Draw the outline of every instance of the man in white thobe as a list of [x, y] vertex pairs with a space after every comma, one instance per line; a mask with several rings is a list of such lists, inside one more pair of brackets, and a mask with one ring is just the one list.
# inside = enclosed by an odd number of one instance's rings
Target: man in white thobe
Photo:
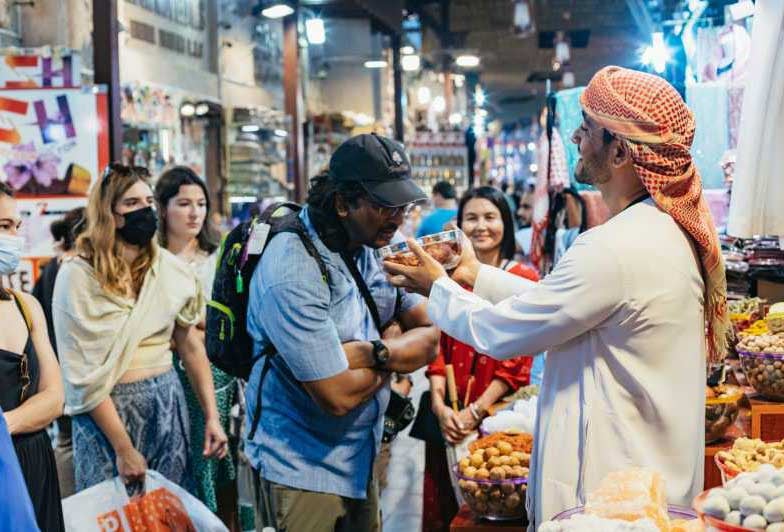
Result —
[[[598, 187], [613, 216], [608, 222], [581, 235], [548, 277], [536, 285], [477, 262], [470, 248], [464, 251], [462, 262], [449, 278], [441, 266], [411, 242], [424, 266], [412, 268], [386, 263], [393, 283], [430, 295], [428, 310], [431, 319], [447, 334], [497, 358], [510, 358], [521, 352], [548, 352], [538, 411], [528, 499], [531, 529], [559, 512], [584, 503], [587, 494], [611, 471], [639, 465], [664, 474], [669, 502], [686, 505], [702, 490], [704, 454], [704, 399], [706, 348], [712, 359], [721, 355], [726, 317], [726, 289], [718, 240], [702, 196], [699, 176], [688, 152], [694, 132], [694, 119], [676, 91], [662, 78], [611, 66], [596, 74], [581, 99], [585, 120], [571, 139], [580, 146], [581, 158], [575, 172], [577, 180]], [[473, 285], [473, 293], [461, 288]]]

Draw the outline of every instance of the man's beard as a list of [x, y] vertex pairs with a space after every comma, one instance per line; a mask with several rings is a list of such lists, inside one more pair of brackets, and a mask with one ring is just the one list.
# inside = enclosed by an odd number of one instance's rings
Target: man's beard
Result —
[[610, 170], [602, 169], [599, 165], [587, 164], [585, 159], [581, 158], [575, 170], [574, 175], [576, 181], [581, 184], [590, 185], [594, 186], [598, 184], [603, 184], [610, 180]]

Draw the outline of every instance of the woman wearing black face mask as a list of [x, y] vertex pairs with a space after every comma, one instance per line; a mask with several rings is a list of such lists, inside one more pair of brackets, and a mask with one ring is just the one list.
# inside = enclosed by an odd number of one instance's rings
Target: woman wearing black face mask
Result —
[[182, 386], [172, 366], [171, 339], [175, 338], [181, 358], [206, 416], [204, 455], [217, 458], [226, 455], [227, 439], [218, 419], [212, 376], [204, 348], [196, 327], [202, 318], [204, 298], [199, 280], [186, 265], [158, 246], [153, 238], [158, 224], [146, 169], [111, 164], [101, 180], [92, 189], [87, 209], [87, 228], [77, 242], [78, 257], [63, 263], [56, 282], [52, 308], [66, 388], [66, 414], [72, 415], [75, 480], [77, 492], [119, 474], [128, 483], [143, 480], [147, 467], [154, 469], [178, 484], [191, 488], [187, 473], [188, 414]]

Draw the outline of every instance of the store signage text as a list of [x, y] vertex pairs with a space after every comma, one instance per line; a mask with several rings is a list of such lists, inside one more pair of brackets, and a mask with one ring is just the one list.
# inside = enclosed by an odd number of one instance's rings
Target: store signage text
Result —
[[[72, 138], [76, 136], [76, 132], [69, 108], [67, 97], [59, 94], [56, 98], [59, 111], [53, 116], [49, 116], [43, 100], [32, 101], [36, 116], [36, 122], [40, 130], [43, 142], [47, 144], [63, 138]], [[24, 117], [28, 112], [29, 102], [7, 97], [0, 97], [0, 111]], [[21, 135], [15, 126], [14, 128], [0, 128], [0, 141], [15, 145], [21, 143]], [[58, 126], [57, 130], [52, 128]], [[62, 130], [58, 128], [62, 125]]]
[[157, 44], [161, 47], [183, 55], [201, 59], [204, 53], [204, 43], [198, 40], [187, 38], [180, 34], [172, 31], [161, 29], [157, 29], [157, 40], [156, 35], [155, 27], [146, 23], [132, 20], [130, 24], [132, 37], [152, 44]]

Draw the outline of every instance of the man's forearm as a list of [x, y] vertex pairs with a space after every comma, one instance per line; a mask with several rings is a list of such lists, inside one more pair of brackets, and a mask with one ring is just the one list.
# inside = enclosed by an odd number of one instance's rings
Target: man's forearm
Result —
[[[410, 373], [432, 362], [437, 354], [439, 331], [435, 326], [425, 326], [412, 329], [395, 338], [391, 338], [382, 340], [390, 352], [390, 357], [383, 370], [401, 373]], [[354, 342], [344, 345], [350, 369], [373, 368], [375, 364], [372, 344], [368, 342]]]
[[388, 380], [391, 374], [366, 368], [360, 369], [349, 369], [331, 378], [318, 381], [303, 382], [304, 386], [311, 396], [321, 408], [330, 413], [337, 416], [345, 415], [358, 406], [370, 399]]

